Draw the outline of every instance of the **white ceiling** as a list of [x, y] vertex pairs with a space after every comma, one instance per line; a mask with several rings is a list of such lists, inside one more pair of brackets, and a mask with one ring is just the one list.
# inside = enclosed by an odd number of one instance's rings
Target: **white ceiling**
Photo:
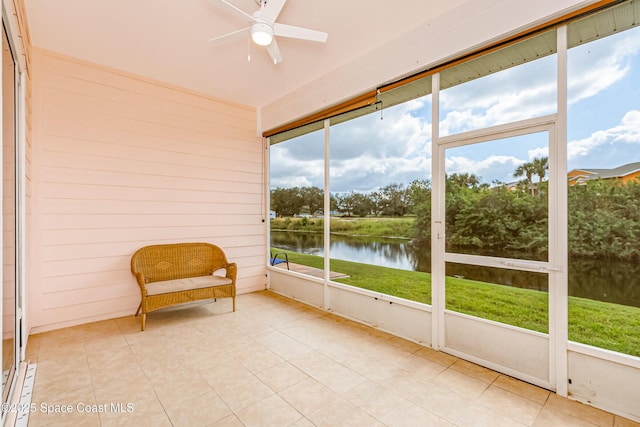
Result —
[[[216, 0], [26, 0], [27, 14], [33, 46], [39, 47], [250, 106], [262, 107], [367, 54], [386, 55], [382, 46], [394, 46], [390, 42], [426, 22], [434, 22], [436, 17], [470, 0], [288, 0], [277, 21], [281, 23], [310, 28], [330, 33], [326, 44], [282, 38], [277, 39], [285, 62], [274, 66], [264, 48], [248, 44], [248, 35], [239, 35], [223, 42], [209, 43], [207, 39], [248, 26], [243, 17]], [[259, 7], [254, 0], [227, 0], [250, 14]], [[250, 45], [252, 62], [246, 61]]]

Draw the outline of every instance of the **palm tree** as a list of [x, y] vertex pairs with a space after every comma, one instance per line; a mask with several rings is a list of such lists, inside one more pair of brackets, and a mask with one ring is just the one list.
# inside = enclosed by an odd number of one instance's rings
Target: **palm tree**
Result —
[[520, 177], [525, 176], [527, 186], [530, 190], [532, 196], [535, 195], [535, 190], [533, 184], [532, 178], [535, 173], [536, 175], [536, 168], [533, 162], [528, 162], [524, 163], [517, 167], [514, 173], [514, 177]]
[[539, 184], [541, 183], [546, 175], [546, 171], [548, 170], [549, 166], [548, 161], [548, 157], [542, 157], [540, 158], [535, 158], [532, 163], [535, 169], [535, 174], [538, 175], [539, 179]]

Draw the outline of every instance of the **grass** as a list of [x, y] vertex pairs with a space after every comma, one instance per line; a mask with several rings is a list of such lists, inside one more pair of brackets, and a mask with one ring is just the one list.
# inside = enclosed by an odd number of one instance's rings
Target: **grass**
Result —
[[[451, 310], [548, 334], [548, 294], [544, 292], [451, 277], [446, 277], [446, 307]], [[569, 297], [569, 340], [640, 357], [640, 312], [639, 308], [575, 297]], [[334, 280], [340, 283], [431, 305], [431, 274], [331, 259], [331, 270], [349, 275], [349, 277]], [[323, 269], [323, 258], [289, 251], [283, 251], [287, 253], [291, 262]]]
[[[330, 228], [332, 233], [354, 236], [366, 236], [389, 237], [411, 238], [413, 231], [413, 225], [415, 221], [415, 217], [387, 218], [381, 217], [359, 218], [353, 217], [351, 218], [331, 218]], [[323, 219], [319, 218], [287, 218], [270, 219], [270, 225], [272, 230], [305, 231], [310, 232], [323, 232]]]

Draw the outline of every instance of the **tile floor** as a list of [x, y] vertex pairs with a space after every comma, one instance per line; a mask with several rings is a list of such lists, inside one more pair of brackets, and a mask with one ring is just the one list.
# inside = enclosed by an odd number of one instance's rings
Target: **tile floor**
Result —
[[[148, 315], [146, 332], [140, 332], [138, 319], [133, 316], [74, 327], [30, 336], [27, 359], [38, 364], [32, 403], [38, 408], [30, 415], [29, 426], [60, 425], [87, 426], [350, 426], [640, 426], [628, 420], [557, 396], [544, 390], [448, 355], [434, 351], [265, 291], [238, 296], [236, 313], [230, 312], [232, 302], [225, 300], [156, 312]], [[69, 404], [70, 413], [59, 412]]]

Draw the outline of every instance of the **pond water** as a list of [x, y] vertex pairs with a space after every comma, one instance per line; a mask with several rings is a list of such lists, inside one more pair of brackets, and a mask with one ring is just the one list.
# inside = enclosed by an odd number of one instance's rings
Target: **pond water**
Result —
[[[607, 260], [571, 259], [569, 263], [569, 295], [632, 306], [640, 308], [640, 267], [639, 263]], [[330, 244], [331, 258], [414, 271], [431, 272], [431, 254], [428, 249], [415, 247], [407, 240], [399, 239], [359, 237], [332, 235]], [[488, 268], [458, 264], [447, 264], [447, 274], [483, 281], [540, 290], [547, 290], [546, 275], [495, 268]], [[323, 256], [323, 234], [280, 231], [271, 232], [271, 246], [296, 252]]]

